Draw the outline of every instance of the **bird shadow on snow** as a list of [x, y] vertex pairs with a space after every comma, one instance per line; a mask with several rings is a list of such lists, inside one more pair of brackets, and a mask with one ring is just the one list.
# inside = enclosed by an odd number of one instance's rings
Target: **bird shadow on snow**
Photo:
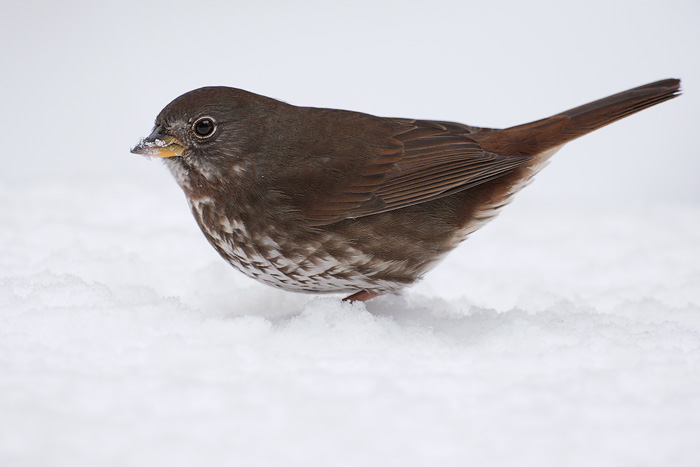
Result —
[[[245, 334], [246, 325], [254, 322], [265, 327], [275, 336], [297, 331], [309, 337], [323, 335], [329, 340], [336, 334], [374, 336], [389, 334], [399, 339], [412, 336], [420, 340], [435, 338], [445, 343], [469, 345], [483, 341], [497, 340], [505, 336], [512, 340], [531, 337], [530, 342], [544, 340], [594, 339], [600, 329], [606, 333], [645, 332], [669, 320], [683, 326], [697, 327], [697, 313], [685, 307], [673, 307], [652, 298], [646, 299], [617, 299], [606, 307], [593, 300], [570, 300], [561, 294], [537, 295], [509, 305], [502, 301], [495, 307], [474, 302], [468, 295], [445, 297], [412, 289], [400, 295], [383, 295], [367, 302], [348, 303], [341, 300], [343, 295], [309, 295], [280, 291], [228, 273], [223, 265], [217, 265], [194, 272], [195, 280], [181, 283], [173, 289], [154, 289], [150, 294], [114, 290], [125, 306], [151, 305], [189, 316], [198, 316], [209, 324], [218, 322]], [[167, 302], [159, 303], [159, 298], [168, 298]]]
[[495, 309], [475, 305], [467, 299], [448, 300], [416, 294], [380, 297], [366, 304], [366, 311], [374, 316], [391, 320], [399, 326], [407, 328], [425, 328], [433, 335], [454, 343], [475, 343], [498, 334], [509, 333], [513, 329], [537, 323], [538, 327], [545, 323], [562, 322], [561, 314], [573, 311], [573, 305], [563, 302], [557, 306], [555, 310], [535, 314], [516, 308], [502, 312]]
[[248, 319], [252, 316], [268, 321], [272, 329], [282, 331], [292, 328], [305, 327], [305, 332], [312, 333], [330, 329], [336, 331], [345, 330], [360, 333], [375, 333], [379, 327], [396, 335], [419, 335], [430, 336], [446, 343], [461, 344], [472, 344], [499, 335], [533, 331], [540, 332], [546, 328], [578, 327], [584, 323], [564, 317], [576, 315], [589, 322], [591, 318], [590, 310], [582, 310], [567, 302], [560, 303], [553, 309], [536, 313], [531, 313], [517, 308], [503, 311], [477, 306], [464, 299], [445, 300], [441, 298], [414, 294], [381, 296], [370, 301], [353, 303], [343, 302], [339, 296], [310, 296], [273, 291], [254, 290], [242, 297], [235, 310], [221, 303], [211, 308], [205, 305], [201, 312], [207, 317], [223, 319]]

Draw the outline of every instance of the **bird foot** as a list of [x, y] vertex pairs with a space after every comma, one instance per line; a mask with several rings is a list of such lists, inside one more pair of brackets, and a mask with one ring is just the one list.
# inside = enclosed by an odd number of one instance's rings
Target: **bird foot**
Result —
[[349, 296], [344, 298], [342, 301], [353, 303], [353, 302], [360, 301], [364, 302], [380, 295], [380, 293], [373, 292], [369, 292], [365, 290], [362, 290]]

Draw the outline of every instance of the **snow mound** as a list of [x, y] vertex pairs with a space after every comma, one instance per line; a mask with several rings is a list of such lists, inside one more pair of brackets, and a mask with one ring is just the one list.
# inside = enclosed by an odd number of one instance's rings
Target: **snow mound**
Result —
[[196, 228], [174, 183], [165, 178], [153, 182], [100, 180], [0, 188], [4, 222], [0, 232], [0, 461], [1, 465], [110, 466], [171, 465], [513, 465], [694, 465], [700, 455], [700, 209], [696, 206], [612, 207], [514, 203], [491, 225], [474, 235], [421, 283], [401, 296], [384, 296], [365, 304], [344, 304], [336, 297], [316, 297], [281, 292], [248, 280], [216, 256]]

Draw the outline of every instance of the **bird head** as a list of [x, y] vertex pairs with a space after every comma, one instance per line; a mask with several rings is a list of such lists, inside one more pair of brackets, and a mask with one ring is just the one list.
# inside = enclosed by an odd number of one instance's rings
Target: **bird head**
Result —
[[260, 124], [261, 118], [269, 106], [280, 102], [238, 89], [226, 87], [204, 87], [187, 93], [175, 99], [162, 110], [155, 120], [155, 125], [150, 135], [141, 139], [131, 152], [137, 154], [164, 158], [171, 168], [182, 167], [189, 170], [194, 169], [208, 179], [215, 177], [222, 178], [234, 171], [243, 169], [245, 165], [245, 154], [251, 152], [250, 143], [263, 129]]

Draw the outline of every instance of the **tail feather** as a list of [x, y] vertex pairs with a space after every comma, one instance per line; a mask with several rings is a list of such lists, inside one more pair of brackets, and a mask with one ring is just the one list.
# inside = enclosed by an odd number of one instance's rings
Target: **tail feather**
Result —
[[483, 133], [478, 141], [487, 151], [505, 155], [522, 155], [535, 156], [637, 112], [680, 95], [680, 79], [666, 79], [628, 90], [563, 112], [548, 118], [502, 130]]

